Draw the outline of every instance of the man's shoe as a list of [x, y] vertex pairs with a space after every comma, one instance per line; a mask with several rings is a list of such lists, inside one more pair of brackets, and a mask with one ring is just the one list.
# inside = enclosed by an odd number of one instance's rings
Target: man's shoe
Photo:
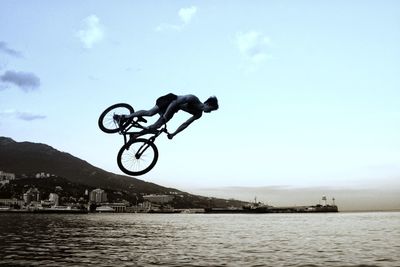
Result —
[[114, 121], [117, 123], [120, 128], [122, 127], [127, 120], [125, 116], [126, 115], [119, 115], [115, 114], [113, 117]]

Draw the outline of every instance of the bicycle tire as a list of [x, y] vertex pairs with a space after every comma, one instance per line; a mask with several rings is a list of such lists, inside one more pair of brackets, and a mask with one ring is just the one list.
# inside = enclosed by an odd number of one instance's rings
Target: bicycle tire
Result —
[[[98, 123], [99, 127], [103, 132], [108, 133], [117, 133], [121, 129], [118, 124], [116, 124], [113, 118], [114, 115], [128, 115], [134, 112], [134, 110], [132, 106], [126, 103], [119, 103], [111, 106], [104, 110], [101, 114], [98, 120]], [[125, 125], [129, 124], [132, 120], [133, 119], [128, 119], [126, 123], [123, 125]]]
[[[144, 174], [150, 171], [155, 165], [158, 159], [158, 150], [155, 144], [146, 139], [140, 138], [132, 141], [122, 146], [117, 156], [117, 161], [118, 165], [122, 172], [129, 175], [134, 176], [139, 176]], [[144, 146], [148, 146], [143, 153], [140, 158], [136, 158], [136, 153]]]

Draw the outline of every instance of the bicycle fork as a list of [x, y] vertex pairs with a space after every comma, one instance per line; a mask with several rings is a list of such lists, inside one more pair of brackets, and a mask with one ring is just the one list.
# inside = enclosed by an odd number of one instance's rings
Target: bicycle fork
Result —
[[135, 158], [138, 159], [140, 159], [143, 153], [148, 149], [150, 145], [149, 146], [148, 142], [147, 142], [143, 144], [138, 150], [135, 154]]
[[[154, 136], [150, 138], [144, 143], [139, 148], [135, 153], [135, 157], [136, 159], [140, 159], [144, 152], [150, 147], [150, 143], [153, 143], [155, 139], [155, 136]], [[126, 150], [130, 150], [129, 149], [131, 145], [134, 141], [136, 139], [132, 139], [125, 145], [127, 146]]]

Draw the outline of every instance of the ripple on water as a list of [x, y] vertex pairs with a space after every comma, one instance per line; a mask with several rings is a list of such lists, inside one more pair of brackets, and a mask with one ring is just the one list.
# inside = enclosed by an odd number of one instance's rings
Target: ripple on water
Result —
[[0, 214], [0, 265], [43, 266], [146, 266], [151, 265], [174, 266], [365, 266], [399, 266], [400, 258], [398, 254], [400, 239], [400, 213], [362, 213], [342, 214], [310, 214], [216, 215], [197, 214], [179, 215], [135, 214], [108, 215], [94, 214], [74, 216], [58, 215]]

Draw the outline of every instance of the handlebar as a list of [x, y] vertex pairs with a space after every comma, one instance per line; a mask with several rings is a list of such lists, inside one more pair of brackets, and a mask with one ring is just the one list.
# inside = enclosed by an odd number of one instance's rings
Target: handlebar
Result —
[[[145, 123], [148, 121], [142, 117], [137, 117], [132, 120], [131, 119], [130, 126], [126, 127], [122, 133], [123, 134], [128, 134], [132, 136], [136, 135], [136, 137], [148, 134], [152, 134], [154, 136], [150, 138], [157, 138], [160, 134], [164, 132], [168, 135], [170, 134], [167, 129], [167, 125], [165, 122], [161, 128], [157, 129], [150, 130], [148, 127], [142, 125], [141, 123]], [[142, 132], [132, 132], [128, 131], [132, 128], [142, 129]]]
[[168, 124], [164, 123], [164, 127], [160, 129], [160, 131], [165, 132], [166, 134], [170, 134], [169, 133], [167, 129], [167, 125]]

